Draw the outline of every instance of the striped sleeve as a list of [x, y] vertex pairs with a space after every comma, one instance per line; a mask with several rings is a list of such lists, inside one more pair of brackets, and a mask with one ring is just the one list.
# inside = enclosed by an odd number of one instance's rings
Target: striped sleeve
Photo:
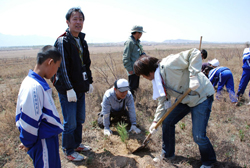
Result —
[[38, 137], [38, 132], [39, 126], [41, 122], [42, 116], [42, 110], [43, 98], [40, 97], [43, 96], [43, 95], [38, 87], [34, 84], [31, 89], [21, 89], [18, 98], [16, 112], [16, 125], [18, 128], [20, 132], [20, 139], [21, 141], [24, 145], [25, 146], [29, 148], [33, 146], [36, 142]]
[[65, 55], [63, 45], [63, 36], [59, 38], [58, 39], [58, 44], [57, 48], [60, 53], [61, 53], [62, 57], [62, 59], [60, 67], [62, 71], [62, 77], [65, 84], [67, 88], [68, 91], [69, 89], [73, 88], [70, 81], [68, 76], [67, 71], [65, 60]]

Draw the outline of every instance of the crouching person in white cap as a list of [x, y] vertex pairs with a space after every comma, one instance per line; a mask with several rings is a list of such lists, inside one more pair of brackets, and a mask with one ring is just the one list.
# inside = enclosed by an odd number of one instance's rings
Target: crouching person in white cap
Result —
[[103, 97], [102, 105], [102, 109], [101, 113], [98, 114], [98, 124], [100, 128], [104, 128], [104, 135], [108, 135], [108, 136], [112, 134], [112, 132], [110, 128], [111, 118], [114, 119], [111, 121], [122, 121], [123, 118], [127, 119], [127, 121], [131, 126], [129, 132], [133, 132], [137, 134], [138, 134], [142, 131], [136, 126], [136, 116], [134, 102], [133, 96], [129, 90], [129, 84], [127, 80], [125, 79], [119, 79], [115, 81], [114, 86], [106, 91]]

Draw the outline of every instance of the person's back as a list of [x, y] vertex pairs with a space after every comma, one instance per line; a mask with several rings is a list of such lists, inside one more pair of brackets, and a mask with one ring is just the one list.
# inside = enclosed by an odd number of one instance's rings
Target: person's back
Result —
[[17, 100], [16, 115], [16, 125], [20, 132], [20, 137], [21, 143], [19, 147], [27, 152], [33, 160], [34, 167], [50, 167], [57, 168], [61, 167], [59, 152], [58, 134], [63, 131], [63, 127], [60, 121], [60, 118], [53, 100], [52, 95], [52, 90], [47, 83], [44, 78], [49, 79], [55, 74], [61, 62], [61, 55], [54, 46], [44, 46], [37, 56], [37, 63], [33, 71], [31, 69], [28, 75], [23, 81], [21, 85]]
[[231, 71], [228, 67], [218, 67], [211, 70], [208, 75], [209, 80], [210, 80], [214, 87], [218, 84], [217, 91], [216, 99], [217, 98], [219, 100], [222, 94], [221, 91], [222, 91], [224, 86], [226, 86], [228, 93], [229, 91], [229, 96], [232, 103], [238, 102], [237, 101], [237, 99], [235, 95], [234, 86], [234, 82], [233, 75]]
[[242, 68], [245, 69], [249, 69], [250, 71], [250, 48], [248, 47], [244, 49], [243, 54], [243, 64]]

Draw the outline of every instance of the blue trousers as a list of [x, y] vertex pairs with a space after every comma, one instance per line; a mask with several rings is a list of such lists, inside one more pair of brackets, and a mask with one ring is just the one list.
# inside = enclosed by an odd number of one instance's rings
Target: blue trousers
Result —
[[35, 168], [42, 168], [46, 167], [53, 168], [61, 168], [61, 164], [59, 152], [59, 148], [58, 135], [55, 136], [50, 138], [42, 139], [38, 139], [36, 143], [33, 147], [31, 147], [27, 153], [29, 154], [33, 161], [33, 164]]
[[[250, 79], [250, 69], [243, 69], [242, 75], [239, 86], [237, 96], [243, 95]], [[250, 90], [249, 92], [249, 98], [250, 96]]]
[[218, 82], [218, 85], [216, 97], [217, 98], [219, 99], [220, 95], [221, 97], [221, 92], [225, 84], [228, 94], [229, 92], [229, 95], [231, 102], [237, 102], [237, 99], [235, 95], [234, 86], [234, 81], [232, 73], [230, 70], [226, 70], [222, 72], [221, 73], [221, 81]]
[[163, 136], [162, 138], [163, 142], [162, 147], [162, 156], [166, 157], [167, 158], [175, 156], [175, 124], [176, 124], [184, 117], [190, 112], [191, 112], [192, 120], [192, 129], [193, 137], [194, 141], [198, 144], [202, 162], [202, 164], [209, 166], [210, 165], [214, 162], [216, 161], [216, 156], [213, 148], [207, 136], [206, 135], [206, 129], [207, 125], [210, 115], [213, 100], [213, 96], [210, 96], [203, 102], [194, 107], [189, 107], [188, 105], [180, 103], [177, 106], [166, 118], [163, 122], [162, 127]]
[[59, 98], [62, 110], [64, 131], [62, 133], [62, 147], [66, 155], [70, 155], [75, 152], [74, 151], [80, 144], [82, 141], [82, 125], [85, 121], [85, 93], [77, 93], [77, 102], [68, 102], [67, 97], [67, 95], [61, 94], [59, 92]]

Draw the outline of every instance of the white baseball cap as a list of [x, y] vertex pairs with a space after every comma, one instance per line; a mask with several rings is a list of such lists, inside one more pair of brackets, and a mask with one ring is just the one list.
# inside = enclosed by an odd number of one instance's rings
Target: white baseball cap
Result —
[[129, 90], [129, 84], [127, 80], [125, 79], [119, 79], [115, 81], [114, 86], [114, 87], [120, 91], [120, 92], [124, 92], [128, 90]]
[[217, 60], [216, 58], [212, 60], [207, 63], [211, 64], [211, 65], [216, 67], [219, 66], [219, 60]]

